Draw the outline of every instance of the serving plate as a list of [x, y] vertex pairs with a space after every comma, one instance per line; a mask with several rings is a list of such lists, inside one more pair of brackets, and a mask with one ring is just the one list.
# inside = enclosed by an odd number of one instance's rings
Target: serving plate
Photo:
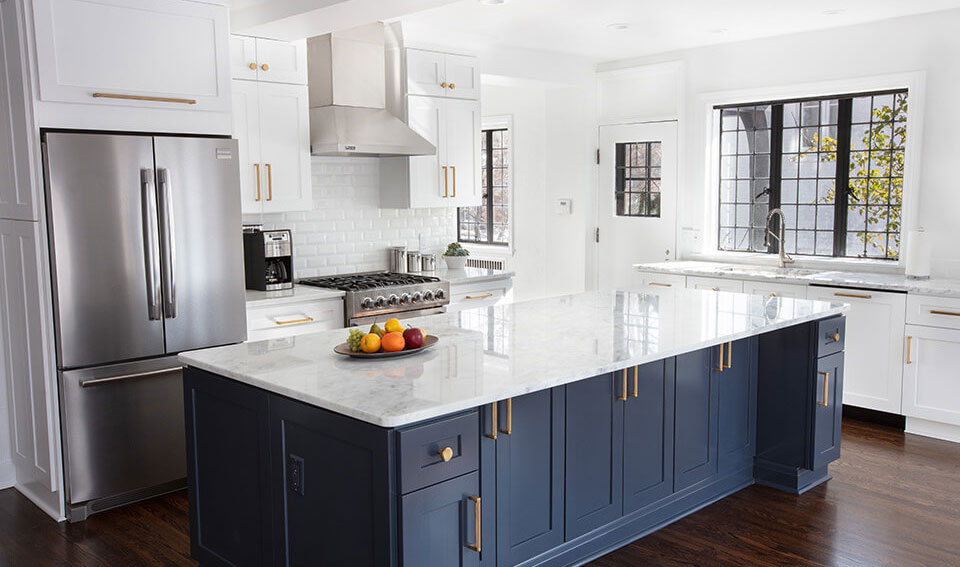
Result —
[[381, 351], [373, 353], [357, 352], [353, 352], [350, 348], [349, 344], [345, 342], [334, 347], [334, 351], [338, 354], [361, 359], [374, 359], [398, 357], [416, 354], [421, 352], [435, 345], [439, 340], [438, 336], [428, 335], [424, 338], [422, 347], [415, 349], [405, 349], [400, 351], [390, 352]]

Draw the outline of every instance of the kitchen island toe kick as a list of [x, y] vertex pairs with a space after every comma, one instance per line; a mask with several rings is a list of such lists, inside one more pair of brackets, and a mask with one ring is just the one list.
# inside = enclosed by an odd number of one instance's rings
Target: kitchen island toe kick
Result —
[[471, 310], [410, 321], [442, 339], [430, 354], [368, 363], [340, 358], [331, 352], [346, 331], [323, 332], [280, 343], [249, 343], [183, 354], [192, 555], [203, 567], [226, 565], [363, 565], [391, 567], [522, 567], [576, 565], [625, 544], [750, 484], [759, 483], [799, 494], [829, 479], [828, 465], [839, 457], [845, 308], [842, 304], [686, 290], [593, 292]]

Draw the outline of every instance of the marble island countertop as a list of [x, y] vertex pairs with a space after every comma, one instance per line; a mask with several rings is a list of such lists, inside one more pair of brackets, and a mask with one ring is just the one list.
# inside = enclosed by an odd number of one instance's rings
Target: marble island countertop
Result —
[[678, 289], [666, 289], [648, 292], [628, 291], [590, 292], [423, 317], [405, 321], [441, 338], [435, 347], [417, 355], [372, 361], [354, 359], [335, 354], [333, 348], [347, 339], [344, 329], [282, 339], [252, 342], [180, 354], [183, 363], [383, 427], [400, 426], [598, 375], [790, 326], [843, 313], [848, 307], [838, 303]]
[[765, 281], [775, 280], [787, 283], [810, 284], [903, 292], [928, 295], [937, 295], [951, 297], [960, 297], [960, 281], [940, 278], [933, 278], [926, 280], [911, 279], [902, 274], [892, 274], [799, 268], [790, 267], [782, 268], [770, 266], [704, 261], [673, 261], [632, 265], [636, 270], [669, 274], [738, 279], [742, 280]]

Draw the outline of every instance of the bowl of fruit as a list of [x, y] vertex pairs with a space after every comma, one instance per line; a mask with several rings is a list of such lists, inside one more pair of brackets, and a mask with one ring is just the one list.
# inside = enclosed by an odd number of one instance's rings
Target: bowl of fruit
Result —
[[347, 342], [335, 346], [334, 353], [357, 358], [385, 358], [410, 355], [423, 351], [435, 345], [439, 339], [435, 336], [427, 335], [423, 329], [411, 327], [405, 329], [400, 321], [394, 318], [386, 322], [382, 328], [377, 324], [373, 324], [367, 333], [358, 328], [350, 328]]

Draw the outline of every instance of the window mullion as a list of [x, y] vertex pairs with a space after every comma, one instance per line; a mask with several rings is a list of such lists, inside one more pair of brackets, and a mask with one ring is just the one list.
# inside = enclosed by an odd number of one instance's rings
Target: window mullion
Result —
[[[782, 149], [783, 145], [783, 104], [778, 104], [772, 106], [771, 119], [771, 167], [770, 190], [768, 202], [768, 212], [781, 206]], [[780, 244], [776, 239], [769, 239], [770, 243], [767, 248], [767, 253], [778, 253]], [[779, 232], [779, 217], [771, 229]], [[768, 229], [765, 225], [764, 230]]]
[[849, 187], [849, 172], [851, 145], [852, 99], [846, 98], [839, 101], [838, 114], [837, 164], [835, 192], [833, 241], [833, 257], [846, 257], [847, 224]]
[[487, 223], [487, 243], [494, 243], [493, 232], [493, 130], [486, 131], [487, 141], [487, 153], [486, 157], [487, 163], [487, 182], [484, 189], [486, 197], [484, 205], [486, 209]]

